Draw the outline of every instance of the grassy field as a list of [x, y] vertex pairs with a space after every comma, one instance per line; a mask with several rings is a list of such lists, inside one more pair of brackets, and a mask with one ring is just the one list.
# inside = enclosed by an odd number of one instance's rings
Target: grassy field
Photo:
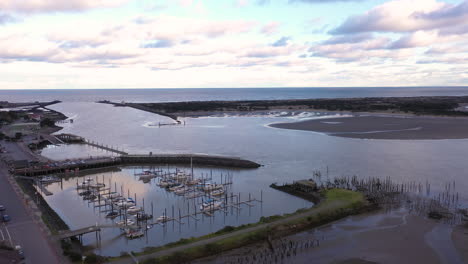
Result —
[[[361, 193], [342, 189], [331, 189], [321, 191], [323, 201], [319, 205], [309, 209], [302, 209], [292, 214], [270, 216], [262, 218], [258, 223], [236, 227], [226, 227], [218, 232], [197, 238], [181, 239], [180, 241], [156, 248], [150, 248], [141, 253], [135, 255], [144, 263], [184, 263], [191, 260], [208, 256], [213, 255], [250, 244], [265, 241], [269, 238], [288, 235], [328, 223], [353, 214], [357, 214], [366, 210], [368, 204], [365, 198]], [[114, 259], [117, 263], [120, 259]]]

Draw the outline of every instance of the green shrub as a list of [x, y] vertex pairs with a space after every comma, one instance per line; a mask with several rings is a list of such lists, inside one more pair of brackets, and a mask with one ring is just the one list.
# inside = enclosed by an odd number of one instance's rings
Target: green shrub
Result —
[[222, 251], [222, 247], [216, 243], [209, 243], [204, 246], [204, 250], [211, 255], [213, 255], [221, 252]]
[[232, 226], [225, 226], [225, 227], [214, 233], [217, 234], [222, 234], [231, 232], [236, 230], [236, 228]]
[[100, 264], [105, 262], [105, 258], [101, 256], [99, 256], [93, 253], [86, 255], [86, 259], [85, 259], [84, 263], [89, 264]]

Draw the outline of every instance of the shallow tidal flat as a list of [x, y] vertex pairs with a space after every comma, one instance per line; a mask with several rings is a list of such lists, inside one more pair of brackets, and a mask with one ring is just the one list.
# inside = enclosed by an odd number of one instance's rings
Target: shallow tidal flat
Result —
[[349, 138], [372, 139], [420, 140], [443, 139], [463, 139], [468, 138], [468, 118], [439, 117], [393, 116], [360, 115], [362, 116], [345, 117], [315, 120], [309, 120], [292, 123], [278, 123], [269, 125], [273, 127], [287, 129], [311, 131], [323, 133], [330, 135]]

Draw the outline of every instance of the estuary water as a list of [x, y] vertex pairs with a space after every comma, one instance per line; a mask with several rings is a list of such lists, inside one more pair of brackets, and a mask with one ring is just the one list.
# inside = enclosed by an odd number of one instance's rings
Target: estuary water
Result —
[[[213, 180], [219, 181], [220, 174], [232, 174], [233, 183], [228, 192], [240, 193], [243, 201], [250, 196], [263, 199], [263, 203], [252, 202], [252, 206], [243, 206], [239, 212], [219, 212], [212, 218], [205, 217], [198, 221], [185, 219], [183, 225], [170, 223], [166, 227], [154, 226], [142, 239], [128, 240], [121, 236], [119, 230], [105, 229], [102, 235], [103, 241], [98, 253], [106, 255], [119, 255], [122, 251], [139, 250], [148, 246], [157, 246], [183, 238], [202, 235], [220, 229], [226, 225], [239, 225], [258, 221], [260, 217], [293, 212], [313, 204], [269, 188], [270, 183], [283, 183], [301, 179], [311, 178], [314, 171], [319, 170], [330, 178], [344, 176], [391, 178], [395, 182], [410, 182], [431, 183], [432, 196], [443, 190], [447, 184], [455, 182], [461, 204], [468, 204], [468, 183], [466, 161], [468, 150], [468, 140], [371, 140], [334, 137], [318, 133], [270, 128], [268, 124], [279, 122], [292, 122], [306, 118], [324, 118], [313, 113], [297, 113], [293, 116], [286, 116], [279, 113], [262, 116], [238, 116], [191, 118], [184, 119], [186, 125], [161, 127], [148, 125], [170, 122], [167, 118], [134, 109], [94, 103], [94, 101], [103, 99], [119, 101], [171, 101], [194, 100], [277, 99], [331, 97], [438, 95], [443, 95], [442, 89], [420, 88], [386, 90], [382, 87], [368, 90], [350, 90], [320, 94], [321, 90], [291, 89], [214, 90], [210, 89], [170, 91], [166, 93], [154, 90], [141, 92], [101, 90], [97, 91], [51, 91], [30, 95], [11, 95], [11, 101], [39, 101], [59, 99], [65, 102], [50, 107], [74, 119], [73, 124], [63, 124], [64, 129], [58, 133], [72, 133], [108, 145], [116, 146], [130, 153], [206, 153], [241, 157], [263, 164], [261, 168], [253, 170], [230, 170], [211, 168], [195, 168], [195, 175], [213, 175]], [[171, 215], [172, 208], [187, 210], [187, 201], [156, 186], [154, 182], [146, 184], [135, 179], [133, 174], [146, 168], [133, 167], [111, 172], [98, 173], [89, 176], [111, 184], [136, 198], [140, 206], [145, 198], [145, 207], [148, 211], [152, 202], [156, 218], [166, 209]], [[73, 178], [47, 187], [54, 195], [45, 198], [72, 229], [110, 222], [93, 206], [79, 197], [75, 189], [77, 179]], [[110, 154], [87, 147], [56, 146], [44, 149], [42, 154], [52, 159], [74, 158]], [[452, 90], [448, 89], [445, 94], [458, 95], [468, 92], [465, 87]], [[94, 235], [84, 236], [85, 244], [91, 245], [95, 243]], [[174, 166], [164, 169], [175, 170]]]

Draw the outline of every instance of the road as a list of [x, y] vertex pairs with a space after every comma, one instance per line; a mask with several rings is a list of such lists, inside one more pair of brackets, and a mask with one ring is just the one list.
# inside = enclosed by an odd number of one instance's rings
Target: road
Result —
[[[5, 224], [3, 222], [0, 226], [0, 239], [6, 240], [11, 246], [20, 245], [24, 250], [25, 258], [25, 263], [38, 264], [51, 264], [68, 262], [60, 255], [58, 245], [49, 238], [45, 231], [41, 230], [41, 226], [39, 217], [35, 215], [31, 208], [26, 206], [23, 194], [17, 185], [13, 185], [10, 181], [11, 179], [9, 175], [8, 170], [4, 162], [0, 159], [0, 204], [4, 205], [7, 209], [3, 213], [7, 214], [11, 217], [11, 221]], [[12, 153], [7, 153], [13, 156], [20, 156], [24, 154]]]
[[[303, 213], [298, 214], [269, 223], [263, 224], [229, 233], [227, 234], [214, 237], [202, 240], [188, 244], [175, 247], [145, 255], [135, 257], [139, 262], [149, 259], [156, 258], [169, 255], [182, 250], [188, 249], [193, 247], [202, 246], [210, 243], [217, 242], [224, 239], [242, 234], [244, 234], [259, 230], [265, 228], [287, 223], [291, 221], [295, 220], [309, 216], [316, 215], [322, 212], [339, 208], [343, 207], [347, 202], [340, 200], [338, 200], [323, 206], [318, 207], [314, 210], [310, 210]], [[110, 262], [110, 263], [115, 264], [119, 264], [136, 263], [130, 258], [127, 258], [119, 260]]]

